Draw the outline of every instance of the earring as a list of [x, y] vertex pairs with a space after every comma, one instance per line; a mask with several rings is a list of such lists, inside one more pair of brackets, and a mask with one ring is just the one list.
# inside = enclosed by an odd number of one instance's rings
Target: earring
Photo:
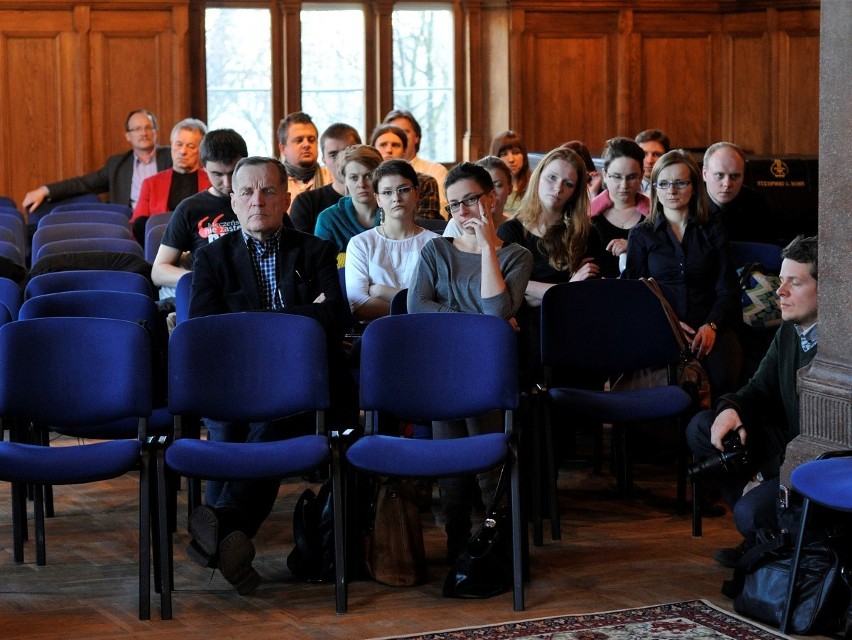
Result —
[[380, 225], [384, 223], [385, 213], [384, 211], [381, 207], [379, 210], [379, 223]]

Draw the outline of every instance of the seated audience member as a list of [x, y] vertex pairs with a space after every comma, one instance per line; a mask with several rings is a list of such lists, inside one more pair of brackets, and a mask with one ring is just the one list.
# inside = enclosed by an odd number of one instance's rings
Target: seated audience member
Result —
[[603, 176], [597, 169], [588, 147], [581, 141], [575, 140], [561, 144], [561, 148], [568, 148], [574, 150], [584, 161], [588, 176], [588, 187], [590, 201], [603, 191]]
[[638, 143], [645, 153], [643, 164], [643, 176], [641, 186], [642, 192], [649, 196], [651, 189], [651, 176], [654, 165], [661, 156], [670, 150], [670, 144], [668, 136], [662, 131], [658, 129], [648, 129], [639, 133], [635, 138], [635, 142]]
[[137, 240], [144, 246], [145, 224], [149, 215], [173, 211], [182, 200], [210, 187], [210, 181], [199, 160], [199, 149], [202, 138], [207, 132], [207, 126], [201, 121], [190, 117], [179, 122], [173, 127], [170, 138], [171, 144], [172, 168], [164, 170], [145, 180], [142, 184], [139, 198], [130, 220], [132, 231]]
[[382, 163], [381, 154], [373, 147], [366, 145], [355, 145], [346, 149], [339, 161], [339, 167], [348, 194], [333, 205], [319, 214], [313, 234], [331, 242], [337, 247], [339, 267], [344, 265], [347, 244], [352, 237], [373, 228], [378, 222], [380, 213], [372, 183], [371, 173]]
[[432, 176], [437, 182], [439, 189], [440, 205], [443, 209], [446, 204], [446, 196], [443, 188], [443, 184], [447, 174], [447, 170], [441, 163], [425, 160], [418, 155], [421, 147], [422, 131], [421, 126], [410, 111], [402, 109], [393, 109], [385, 117], [382, 123], [396, 125], [406, 133], [408, 144], [406, 148], [405, 158], [414, 168], [416, 172]]
[[239, 222], [231, 206], [232, 176], [237, 162], [248, 155], [246, 143], [238, 133], [231, 128], [209, 131], [200, 142], [200, 160], [212, 185], [206, 190], [185, 199], [178, 205], [170, 219], [152, 266], [151, 275], [153, 282], [160, 287], [176, 287], [179, 278], [190, 271], [182, 259], [185, 252], [192, 253], [228, 233], [239, 229]]
[[490, 154], [499, 157], [510, 169], [513, 179], [512, 192], [508, 198], [505, 207], [506, 216], [512, 217], [516, 215], [520, 209], [521, 201], [526, 192], [530, 179], [531, 172], [527, 149], [519, 134], [512, 130], [508, 130], [499, 134], [493, 138], [490, 147]]
[[[408, 312], [461, 312], [500, 316], [513, 323], [523, 300], [524, 290], [532, 268], [532, 257], [528, 251], [517, 245], [503, 243], [497, 236], [490, 216], [495, 196], [491, 178], [484, 168], [465, 161], [449, 171], [445, 184], [449, 211], [464, 234], [456, 238], [439, 237], [426, 244], [422, 251], [416, 277], [408, 296]], [[453, 562], [471, 535], [471, 516], [473, 497], [470, 479], [466, 477], [438, 479], [446, 522], [448, 560]], [[433, 438], [445, 439], [498, 431], [502, 428], [498, 414], [486, 414], [448, 422], [433, 422]], [[499, 474], [492, 471], [478, 475], [483, 502], [488, 505], [493, 497]]]
[[280, 157], [288, 171], [288, 189], [291, 199], [306, 191], [317, 189], [331, 182], [329, 172], [318, 164], [318, 130], [309, 114], [300, 111], [289, 114], [279, 122], [277, 133]]
[[[475, 163], [488, 171], [493, 183], [495, 196], [494, 203], [491, 213], [491, 219], [495, 229], [509, 218], [505, 214], [504, 209], [506, 202], [512, 191], [512, 175], [507, 165], [499, 158], [495, 156], [486, 156]], [[458, 237], [463, 233], [453, 217], [451, 216], [442, 236], [449, 237]]]
[[738, 392], [721, 396], [714, 410], [703, 411], [694, 417], [687, 428], [687, 440], [696, 458], [701, 459], [716, 455], [725, 448], [723, 442], [727, 436], [737, 437], [749, 452], [750, 466], [735, 471], [715, 473], [713, 477], [723, 498], [733, 510], [735, 523], [744, 540], [738, 547], [718, 550], [714, 556], [721, 565], [732, 568], [755, 541], [755, 534], [763, 527], [777, 528], [777, 502], [779, 495], [779, 470], [784, 459], [787, 443], [799, 434], [799, 399], [797, 391], [797, 373], [811, 362], [816, 355], [818, 339], [818, 249], [816, 237], [804, 238], [799, 236], [782, 251], [781, 283], [777, 291], [781, 304], [783, 322], [753, 377]]
[[625, 276], [629, 278], [652, 277], [657, 280], [675, 311], [692, 349], [707, 371], [714, 400], [735, 388], [742, 359], [741, 348], [734, 329], [741, 320], [740, 291], [727, 240], [720, 224], [709, 216], [707, 198], [697, 165], [684, 150], [673, 150], [663, 155], [657, 162], [652, 173], [651, 209], [647, 219], [630, 230]]
[[[371, 145], [378, 149], [384, 159], [396, 158], [404, 160], [406, 151], [409, 145], [408, 137], [402, 128], [390, 124], [379, 124], [371, 134]], [[418, 187], [419, 199], [416, 217], [430, 219], [442, 219], [438, 183], [432, 176], [418, 172]]]
[[[196, 251], [189, 314], [193, 317], [235, 312], [261, 310], [301, 315], [315, 319], [324, 329], [328, 338], [330, 374], [332, 381], [332, 407], [337, 410], [348, 403], [340, 395], [346, 391], [334, 384], [345, 384], [341, 347], [343, 300], [336, 267], [335, 246], [314, 236], [284, 227], [284, 220], [289, 199], [286, 168], [274, 158], [249, 157], [238, 161], [233, 174], [232, 206], [240, 224], [240, 231], [228, 234]], [[218, 567], [241, 595], [249, 594], [259, 585], [260, 577], [251, 565], [256, 551], [251, 540], [273, 507], [281, 483], [277, 480], [245, 482], [207, 482], [205, 504], [191, 514], [188, 527], [193, 538], [187, 551], [189, 557], [203, 566]], [[266, 442], [285, 438], [293, 421], [303, 424], [297, 417], [270, 423], [225, 423], [206, 420], [209, 440], [234, 442]], [[348, 419], [329, 410], [329, 425], [346, 424]]]
[[110, 156], [102, 169], [81, 176], [43, 185], [25, 195], [22, 204], [24, 210], [33, 213], [44, 200], [59, 200], [88, 193], [109, 193], [109, 202], [135, 207], [144, 180], [172, 166], [170, 147], [157, 145], [158, 124], [155, 115], [146, 109], [136, 109], [129, 114], [125, 123], [125, 136], [132, 149]]
[[592, 223], [599, 233], [605, 250], [604, 257], [600, 265], [602, 277], [618, 278], [626, 259], [629, 230], [649, 214], [650, 201], [639, 189], [642, 176], [642, 164], [644, 153], [637, 143], [628, 138], [616, 137], [607, 141], [603, 154], [605, 182], [606, 189], [591, 201]]
[[345, 185], [339, 172], [339, 158], [345, 148], [362, 143], [359, 134], [352, 126], [342, 123], [336, 123], [329, 126], [320, 137], [320, 146], [323, 156], [323, 162], [332, 182], [319, 188], [305, 191], [294, 197], [289, 212], [289, 216], [295, 229], [308, 233], [313, 233], [319, 213], [335, 204], [346, 194]]
[[380, 209], [380, 224], [351, 238], [346, 249], [346, 294], [354, 317], [362, 323], [390, 314], [390, 302], [399, 291], [409, 287], [415, 274], [421, 250], [436, 234], [417, 225], [414, 220], [417, 203], [417, 173], [410, 164], [401, 160], [388, 160], [378, 166], [372, 173], [372, 188]]
[[704, 154], [702, 173], [710, 200], [710, 215], [720, 221], [729, 241], [737, 241], [777, 243], [777, 236], [773, 232], [773, 222], [768, 203], [762, 194], [743, 184], [746, 159], [744, 151], [738, 146], [729, 142], [717, 142], [710, 146]]

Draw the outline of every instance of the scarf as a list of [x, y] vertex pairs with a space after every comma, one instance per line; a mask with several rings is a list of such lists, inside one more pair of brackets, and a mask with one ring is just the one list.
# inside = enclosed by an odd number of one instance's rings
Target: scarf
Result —
[[313, 179], [319, 167], [316, 163], [310, 167], [307, 168], [292, 164], [284, 160], [283, 164], [285, 165], [288, 175], [289, 176], [301, 182], [308, 182]]

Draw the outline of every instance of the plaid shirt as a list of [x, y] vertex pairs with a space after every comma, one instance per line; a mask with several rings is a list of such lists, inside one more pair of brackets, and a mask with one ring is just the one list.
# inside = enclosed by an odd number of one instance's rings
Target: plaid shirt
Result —
[[435, 178], [426, 174], [418, 173], [418, 194], [419, 198], [415, 217], [431, 219], [443, 219], [441, 214], [440, 195], [437, 182]]
[[243, 230], [242, 234], [250, 255], [261, 294], [262, 308], [275, 310], [284, 308], [284, 304], [278, 284], [277, 257], [281, 230], [279, 229], [263, 243], [249, 236]]

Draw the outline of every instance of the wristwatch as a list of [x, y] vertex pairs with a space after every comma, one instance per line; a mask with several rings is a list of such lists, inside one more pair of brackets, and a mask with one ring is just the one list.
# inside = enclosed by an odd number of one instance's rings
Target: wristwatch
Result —
[[711, 329], [712, 330], [716, 333], [718, 332], [718, 327], [716, 323], [715, 322], [712, 322], [708, 323], [708, 325]]

